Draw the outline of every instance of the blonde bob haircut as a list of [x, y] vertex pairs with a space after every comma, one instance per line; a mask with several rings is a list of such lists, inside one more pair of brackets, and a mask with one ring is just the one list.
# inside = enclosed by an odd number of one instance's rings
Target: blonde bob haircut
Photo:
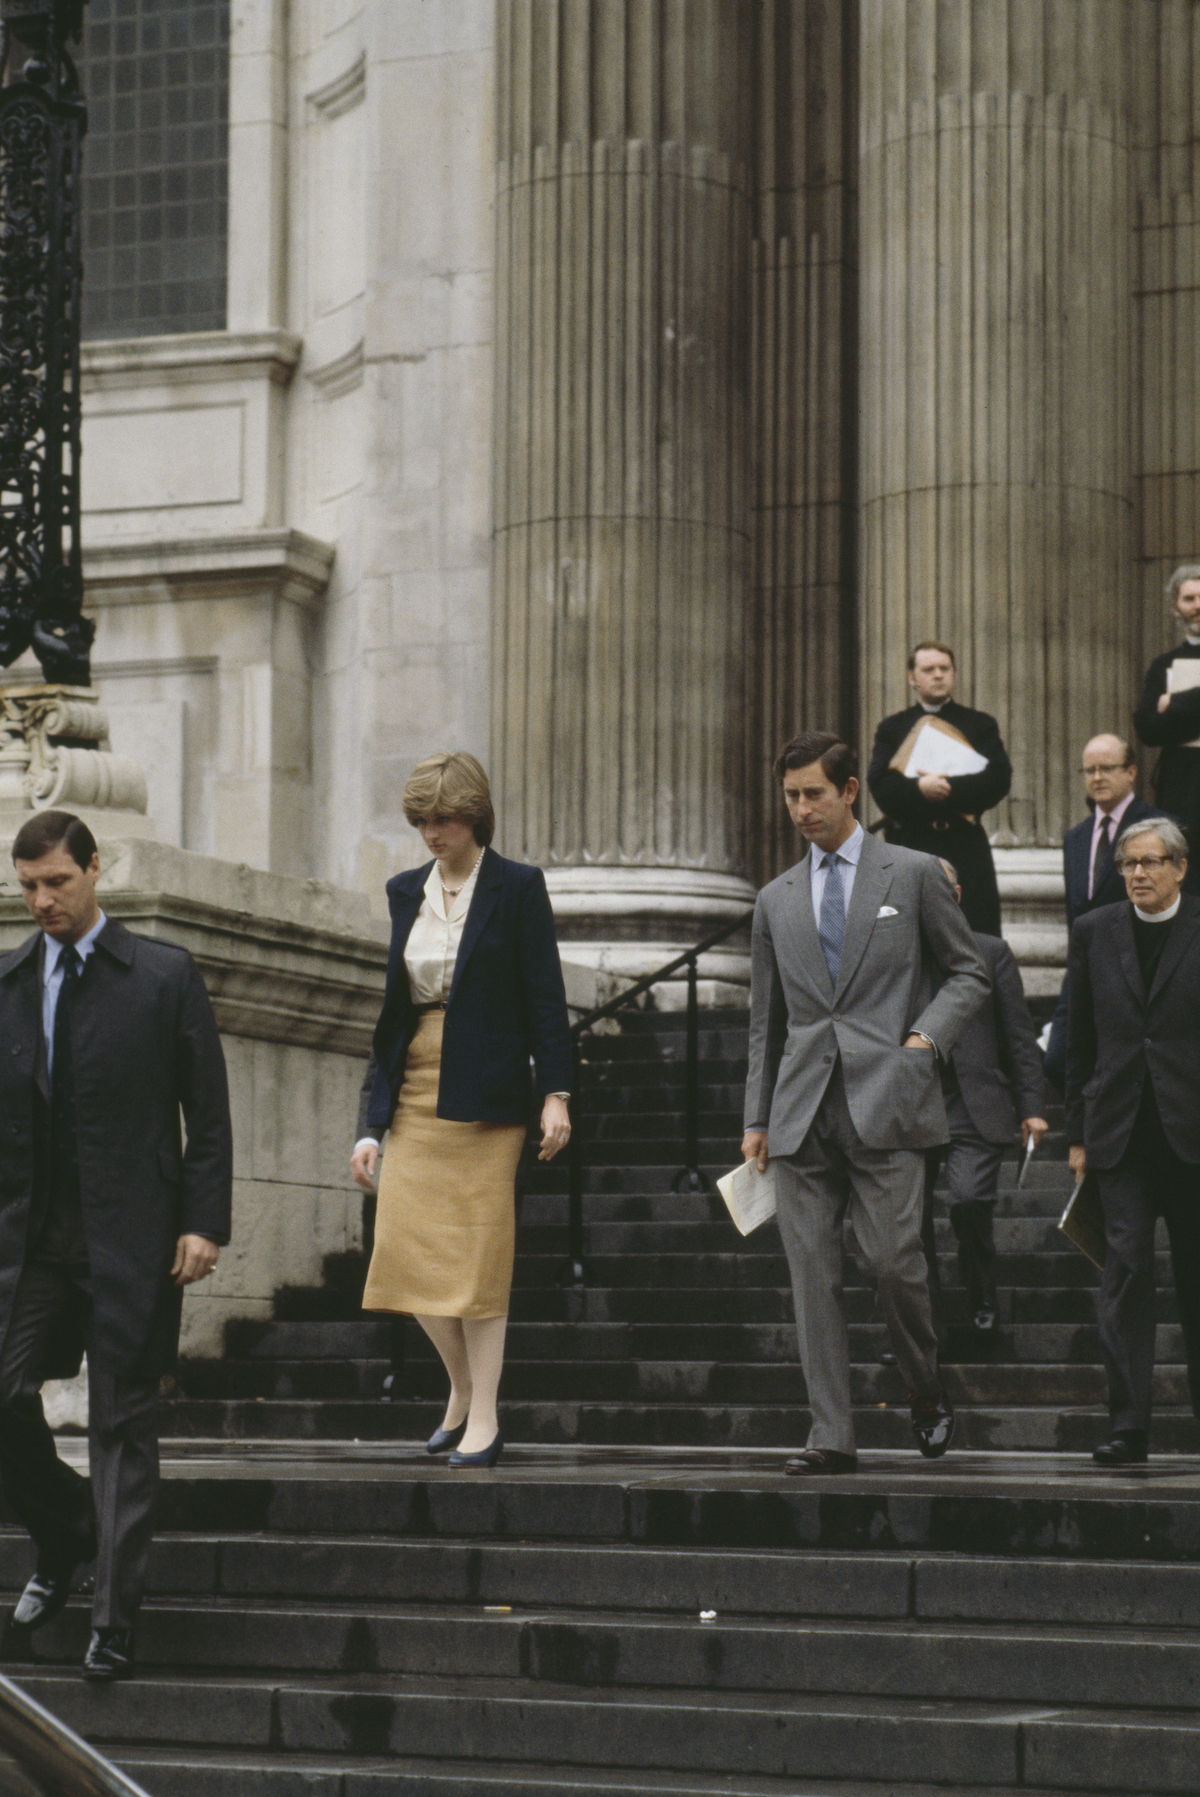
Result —
[[495, 831], [495, 816], [486, 772], [476, 757], [465, 751], [436, 753], [421, 760], [410, 775], [403, 793], [402, 804], [407, 821], [415, 827], [428, 818], [438, 816], [460, 820], [472, 824], [476, 842], [483, 846], [490, 844]]

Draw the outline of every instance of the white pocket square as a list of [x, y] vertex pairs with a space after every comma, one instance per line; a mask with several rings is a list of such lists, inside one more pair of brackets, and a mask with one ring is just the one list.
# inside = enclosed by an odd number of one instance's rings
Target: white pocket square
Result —
[[898, 915], [897, 909], [886, 904], [881, 906], [877, 914], [878, 918], [888, 917]]

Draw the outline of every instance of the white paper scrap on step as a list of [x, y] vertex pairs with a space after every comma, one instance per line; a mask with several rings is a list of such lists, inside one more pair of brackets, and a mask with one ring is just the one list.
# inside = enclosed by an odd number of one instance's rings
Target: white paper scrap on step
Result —
[[948, 777], [982, 772], [988, 765], [987, 759], [970, 746], [927, 724], [920, 729], [905, 769], [905, 777], [916, 778], [922, 773], [942, 774]]
[[755, 1161], [749, 1159], [718, 1180], [718, 1189], [728, 1208], [732, 1219], [741, 1234], [746, 1235], [774, 1216], [776, 1211], [775, 1170], [769, 1161], [766, 1173], [760, 1173]]

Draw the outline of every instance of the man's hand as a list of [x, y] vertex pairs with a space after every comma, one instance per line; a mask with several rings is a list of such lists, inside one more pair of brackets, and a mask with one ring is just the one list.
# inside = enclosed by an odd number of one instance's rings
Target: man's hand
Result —
[[742, 1151], [744, 1161], [754, 1160], [760, 1172], [765, 1172], [768, 1164], [768, 1135], [766, 1131], [758, 1130], [747, 1130], [742, 1139]]
[[175, 1257], [171, 1270], [171, 1278], [180, 1287], [199, 1281], [212, 1273], [219, 1259], [218, 1245], [205, 1236], [189, 1233], [181, 1236], [178, 1241]]
[[1023, 1119], [1021, 1125], [1023, 1147], [1027, 1147], [1031, 1137], [1036, 1147], [1050, 1128], [1046, 1119], [1036, 1116]]
[[915, 1049], [930, 1053], [934, 1052], [928, 1040], [920, 1034], [910, 1033], [903, 1044], [904, 1049]]
[[352, 1154], [350, 1166], [352, 1176], [356, 1184], [368, 1191], [374, 1191], [379, 1154], [379, 1144], [371, 1141], [362, 1143]]
[[1083, 1177], [1086, 1171], [1086, 1152], [1084, 1144], [1071, 1144], [1069, 1148], [1068, 1161], [1070, 1171], [1077, 1181]]
[[1162, 713], [1166, 711], [1170, 704], [1172, 695], [1165, 691], [1159, 698], [1157, 702], [1157, 712]]
[[949, 779], [941, 773], [918, 772], [918, 789], [926, 799], [936, 803], [951, 798], [952, 790]]

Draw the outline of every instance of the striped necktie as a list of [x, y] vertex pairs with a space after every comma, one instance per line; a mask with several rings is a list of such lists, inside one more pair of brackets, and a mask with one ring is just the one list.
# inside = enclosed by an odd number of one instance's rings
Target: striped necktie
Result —
[[825, 883], [821, 906], [818, 933], [832, 982], [836, 988], [845, 929], [845, 899], [841, 874], [842, 858], [836, 853], [827, 858]]

